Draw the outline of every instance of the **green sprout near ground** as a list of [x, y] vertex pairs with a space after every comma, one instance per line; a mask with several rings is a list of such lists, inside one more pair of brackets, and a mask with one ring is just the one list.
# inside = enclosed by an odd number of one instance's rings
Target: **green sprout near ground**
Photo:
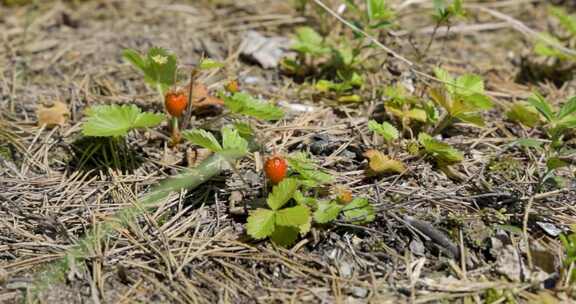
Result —
[[435, 70], [436, 77], [443, 82], [443, 88], [430, 88], [429, 94], [434, 103], [442, 108], [445, 112], [437, 125], [432, 132], [433, 135], [440, 134], [443, 130], [457, 121], [462, 121], [480, 127], [484, 127], [484, 120], [480, 114], [482, 112], [492, 108], [493, 104], [490, 98], [484, 93], [484, 81], [480, 76], [469, 74], [463, 75], [455, 78], [446, 71], [437, 67]]

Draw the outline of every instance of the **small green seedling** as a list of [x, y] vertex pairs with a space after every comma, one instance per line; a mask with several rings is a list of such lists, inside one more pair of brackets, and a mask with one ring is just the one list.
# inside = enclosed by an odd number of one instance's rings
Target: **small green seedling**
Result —
[[565, 33], [564, 37], [560, 37], [560, 35], [554, 35], [550, 33], [541, 33], [534, 45], [534, 52], [539, 55], [554, 58], [563, 61], [569, 60], [570, 61], [576, 61], [576, 56], [572, 54], [569, 54], [549, 45], [552, 43], [574, 49], [574, 39], [576, 36], [576, 15], [569, 15], [562, 7], [549, 6], [548, 11], [558, 22]]
[[437, 67], [435, 70], [436, 77], [444, 83], [444, 88], [433, 88], [429, 90], [429, 95], [434, 102], [445, 110], [444, 116], [433, 131], [433, 135], [439, 134], [447, 127], [456, 121], [463, 121], [480, 127], [484, 127], [484, 121], [479, 112], [492, 109], [493, 104], [490, 98], [484, 93], [484, 81], [479, 75], [468, 74], [455, 78], [451, 76], [448, 72]]
[[219, 143], [212, 133], [206, 131], [201, 129], [196, 129], [185, 131], [183, 133], [183, 137], [192, 143], [198, 145], [211, 151], [219, 154], [229, 159], [237, 159], [247, 154], [249, 150], [248, 147], [248, 142], [240, 135], [238, 130], [231, 126], [225, 126], [221, 128], [222, 144]]
[[450, 24], [452, 19], [456, 17], [463, 17], [467, 15], [464, 9], [462, 0], [434, 0], [433, 2], [434, 12], [433, 17], [437, 24]]
[[166, 92], [176, 83], [177, 61], [176, 56], [170, 53], [165, 49], [157, 47], [150, 48], [145, 56], [140, 55], [136, 50], [129, 49], [124, 50], [123, 57], [135, 68], [141, 71], [144, 75], [145, 82], [151, 87], [156, 89], [163, 101]]
[[537, 91], [526, 101], [531, 105], [539, 112], [546, 122], [545, 128], [547, 133], [552, 141], [553, 147], [560, 147], [562, 144], [562, 139], [568, 130], [576, 128], [576, 96], [569, 99], [564, 104], [558, 111], [554, 111], [552, 105], [541, 95]]
[[250, 236], [257, 240], [269, 237], [275, 243], [282, 246], [288, 246], [294, 243], [300, 232], [307, 232], [310, 226], [310, 209], [306, 206], [297, 204], [289, 207], [285, 207], [293, 198], [299, 186], [299, 181], [293, 178], [285, 178], [279, 184], [274, 187], [267, 200], [267, 204], [270, 209], [259, 208], [251, 212], [248, 218], [246, 226], [247, 232]]
[[297, 58], [293, 59], [286, 58], [282, 61], [282, 65], [285, 72], [289, 74], [301, 77], [313, 76], [320, 79], [315, 83], [315, 89], [321, 93], [335, 93], [338, 100], [342, 102], [356, 102], [360, 101], [360, 96], [350, 93], [351, 90], [362, 87], [364, 83], [363, 78], [360, 73], [360, 63], [358, 56], [360, 53], [360, 48], [350, 46], [347, 41], [336, 43], [322, 36], [313, 29], [309, 27], [300, 27], [296, 29], [295, 42], [291, 48], [298, 53]]
[[396, 86], [390, 86], [385, 88], [384, 95], [388, 98], [385, 103], [385, 108], [387, 112], [401, 121], [403, 131], [410, 130], [410, 126], [415, 121], [421, 123], [435, 122], [436, 118], [436, 112], [432, 103], [425, 104], [417, 98], [408, 94], [401, 84], [397, 84]]
[[462, 161], [464, 158], [461, 152], [457, 150], [448, 144], [439, 141], [433, 138], [429, 135], [425, 133], [420, 133], [418, 139], [423, 148], [426, 153], [436, 160], [439, 165], [451, 165]]
[[388, 144], [395, 140], [399, 139], [399, 131], [391, 124], [387, 122], [385, 122], [379, 123], [374, 120], [370, 120], [369, 122], [368, 120], [368, 128], [373, 132], [383, 137], [386, 142]]
[[361, 29], [369, 31], [382, 29], [390, 27], [395, 16], [395, 13], [389, 5], [387, 0], [366, 0], [365, 5], [366, 9], [364, 10], [355, 4], [353, 0], [345, 0], [345, 1], [355, 17], [353, 20], [354, 24]]

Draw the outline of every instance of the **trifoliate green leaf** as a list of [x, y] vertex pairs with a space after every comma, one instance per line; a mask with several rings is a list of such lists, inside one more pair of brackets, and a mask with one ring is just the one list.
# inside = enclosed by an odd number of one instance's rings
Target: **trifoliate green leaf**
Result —
[[278, 120], [284, 117], [284, 111], [273, 104], [257, 100], [250, 95], [242, 92], [237, 92], [230, 96], [224, 96], [224, 104], [231, 112], [250, 116], [264, 120]]
[[313, 187], [318, 185], [327, 183], [331, 182], [333, 178], [331, 175], [324, 172], [320, 169], [317, 166], [313, 161], [309, 159], [306, 153], [302, 152], [298, 152], [291, 155], [287, 158], [289, 166], [294, 172], [298, 173], [298, 177], [306, 186]]
[[372, 131], [380, 135], [388, 142], [389, 142], [398, 138], [399, 136], [399, 132], [394, 126], [387, 122], [384, 122], [380, 124], [374, 120], [370, 120], [368, 123], [368, 128]]
[[449, 164], [452, 163], [456, 163], [461, 161], [464, 159], [462, 153], [445, 143], [443, 143], [433, 138], [425, 133], [420, 133], [418, 139], [421, 144], [424, 148], [426, 152], [439, 161]]
[[527, 102], [529, 103], [537, 109], [544, 117], [548, 122], [553, 122], [554, 120], [554, 111], [553, 111], [551, 106], [547, 100], [542, 96], [539, 93], [535, 92], [532, 96], [528, 98]]
[[518, 122], [528, 127], [534, 127], [538, 124], [540, 120], [540, 116], [535, 108], [529, 105], [522, 103], [514, 103], [506, 113], [508, 119], [513, 121]]
[[277, 210], [287, 203], [293, 196], [299, 185], [298, 180], [291, 178], [284, 178], [280, 183], [273, 187], [272, 193], [268, 196], [267, 203], [269, 207], [273, 210]]
[[317, 56], [328, 53], [331, 51], [326, 45], [323, 38], [313, 29], [309, 27], [300, 27], [296, 29], [296, 42], [292, 45], [292, 49], [298, 52], [305, 54], [309, 54]]
[[222, 135], [222, 144], [224, 152], [231, 153], [238, 155], [244, 155], [248, 153], [248, 144], [246, 140], [239, 135], [237, 130], [230, 126], [225, 126], [221, 129]]
[[144, 58], [137, 52], [131, 49], [126, 49], [123, 53], [124, 58], [143, 73], [147, 84], [158, 89], [161, 94], [164, 94], [170, 87], [174, 85], [176, 78], [177, 61], [175, 56], [164, 49], [155, 47], [149, 49], [146, 58]]
[[275, 228], [275, 211], [260, 208], [251, 212], [247, 220], [246, 228], [248, 233], [252, 238], [257, 239], [262, 239], [267, 237], [271, 235]]
[[335, 220], [338, 216], [343, 207], [343, 206], [333, 201], [329, 202], [325, 201], [318, 203], [318, 207], [313, 216], [316, 222], [322, 224]]
[[366, 198], [357, 198], [353, 200], [353, 201], [342, 208], [342, 212], [346, 221], [358, 224], [371, 222], [375, 220], [375, 215], [373, 207]]
[[164, 115], [152, 113], [142, 113], [140, 109], [134, 105], [100, 105], [91, 107], [86, 111], [87, 118], [83, 125], [83, 134], [86, 136], [99, 136], [103, 137], [114, 136], [125, 136], [131, 130], [136, 128], [151, 127], [158, 125], [164, 120]]
[[297, 206], [281, 209], [276, 211], [276, 225], [289, 226], [298, 226], [306, 224], [309, 220], [310, 216], [310, 209], [302, 205], [297, 205]]
[[222, 148], [220, 144], [217, 140], [212, 133], [206, 131], [201, 129], [194, 129], [187, 131], [183, 132], [183, 137], [192, 143], [201, 146], [210, 150], [213, 152], [218, 152], [222, 150]]
[[484, 94], [484, 81], [480, 76], [471, 74], [466, 74], [457, 78], [455, 84], [456, 88], [455, 89], [456, 93], [462, 95], [466, 96], [474, 94]]
[[288, 226], [283, 226], [277, 225], [274, 230], [274, 231], [270, 237], [272, 241], [276, 244], [280, 246], [286, 247], [292, 245], [296, 240], [298, 236], [299, 231], [300, 231], [298, 227]]
[[238, 132], [240, 136], [247, 140], [251, 139], [254, 135], [254, 131], [250, 125], [246, 123], [242, 122], [237, 122], [233, 124], [235, 128]]
[[199, 67], [201, 70], [205, 70], [217, 68], [221, 68], [225, 66], [225, 64], [214, 60], [213, 59], [205, 58], [200, 62]]

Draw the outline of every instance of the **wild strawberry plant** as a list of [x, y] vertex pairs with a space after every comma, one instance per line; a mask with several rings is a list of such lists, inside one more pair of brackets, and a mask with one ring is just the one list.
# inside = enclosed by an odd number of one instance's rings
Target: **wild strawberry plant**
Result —
[[446, 71], [440, 68], [435, 68], [436, 77], [444, 83], [443, 87], [430, 88], [429, 94], [434, 103], [442, 108], [445, 112], [443, 117], [436, 126], [432, 133], [439, 134], [447, 127], [457, 121], [461, 121], [475, 125], [480, 127], [484, 127], [484, 120], [480, 114], [483, 111], [489, 110], [493, 107], [493, 103], [489, 97], [485, 95], [483, 79], [479, 75], [467, 74], [455, 78]]

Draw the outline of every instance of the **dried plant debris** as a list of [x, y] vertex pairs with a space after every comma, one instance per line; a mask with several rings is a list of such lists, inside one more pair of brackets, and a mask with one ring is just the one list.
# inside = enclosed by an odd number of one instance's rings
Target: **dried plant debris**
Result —
[[0, 302], [89, 303], [571, 303], [576, 301], [576, 171], [576, 88], [573, 77], [576, 19], [571, 2], [463, 1], [217, 1], [87, 1], [0, 1], [0, 269]]

